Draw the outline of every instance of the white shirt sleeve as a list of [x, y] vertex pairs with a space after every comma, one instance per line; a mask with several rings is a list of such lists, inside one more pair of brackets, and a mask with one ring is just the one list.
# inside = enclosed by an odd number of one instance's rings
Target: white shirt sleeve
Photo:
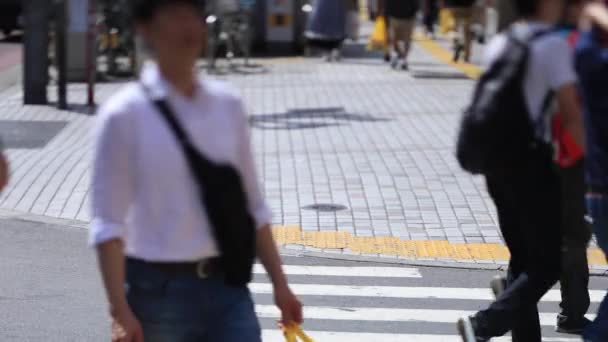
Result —
[[257, 177], [257, 173], [252, 150], [250, 132], [246, 113], [243, 104], [239, 101], [237, 107], [239, 112], [237, 116], [240, 141], [239, 146], [239, 167], [248, 199], [250, 211], [254, 218], [258, 229], [263, 227], [272, 223], [272, 214], [262, 194]]
[[551, 89], [556, 91], [565, 85], [577, 83], [577, 78], [574, 66], [574, 51], [568, 44], [565, 39], [555, 36], [547, 38], [544, 44], [546, 44], [542, 50], [542, 56], [538, 56], [544, 61], [551, 61], [544, 64], [547, 83]]
[[491, 39], [491, 41], [487, 45], [483, 53], [482, 64], [486, 67], [490, 67], [501, 55], [504, 51], [506, 47], [507, 41], [507, 36], [504, 34], [500, 34]]
[[125, 221], [134, 196], [134, 145], [130, 138], [134, 137], [130, 117], [121, 113], [114, 112], [105, 106], [98, 114], [98, 120], [95, 132], [96, 147], [94, 153], [92, 188], [92, 220], [89, 235], [89, 244], [94, 246], [115, 238], [125, 239]]

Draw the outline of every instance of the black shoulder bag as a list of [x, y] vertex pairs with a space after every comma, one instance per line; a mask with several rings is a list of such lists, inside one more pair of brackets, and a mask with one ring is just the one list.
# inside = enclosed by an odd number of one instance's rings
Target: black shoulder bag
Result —
[[[248, 208], [248, 200], [239, 171], [232, 166], [214, 163], [199, 152], [177, 120], [169, 104], [163, 99], [153, 100], [155, 106], [162, 115], [179, 142], [189, 165], [200, 195], [201, 205], [206, 209], [220, 253], [220, 266], [224, 274], [226, 285], [241, 286], [250, 282], [252, 278], [252, 269], [255, 257], [256, 231], [255, 222]], [[148, 89], [144, 86], [145, 92], [149, 95]]]

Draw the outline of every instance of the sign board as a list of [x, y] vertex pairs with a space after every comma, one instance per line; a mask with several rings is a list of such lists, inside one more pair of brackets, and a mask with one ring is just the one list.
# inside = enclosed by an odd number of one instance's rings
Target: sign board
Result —
[[294, 15], [295, 11], [294, 6], [295, 0], [267, 0], [267, 11], [266, 38], [268, 42], [285, 42], [290, 43], [294, 41]]
[[84, 33], [88, 31], [89, 1], [87, 0], [68, 0], [68, 32], [75, 32]]

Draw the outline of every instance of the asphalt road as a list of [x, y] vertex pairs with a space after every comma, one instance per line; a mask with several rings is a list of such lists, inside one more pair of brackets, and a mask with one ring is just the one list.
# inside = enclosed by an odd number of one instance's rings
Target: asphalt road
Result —
[[[490, 302], [490, 293], [486, 286], [494, 271], [424, 268], [366, 263], [348, 262], [306, 257], [285, 257], [286, 269], [295, 292], [299, 294], [306, 307], [306, 330], [319, 342], [385, 342], [415, 340], [422, 341], [459, 341], [455, 335], [454, 322], [458, 316], [483, 308]], [[45, 223], [6, 219], [0, 219], [0, 342], [21, 341], [108, 341], [108, 322], [103, 294], [93, 252], [86, 245], [86, 233], [84, 229]], [[275, 326], [278, 313], [274, 307], [267, 277], [258, 269], [251, 287], [264, 333], [264, 341], [283, 341]], [[553, 291], [540, 306], [546, 341], [577, 341], [572, 337], [555, 334], [552, 327], [558, 307], [558, 291]], [[593, 305], [590, 312], [594, 312], [608, 285], [608, 278], [592, 278]]]

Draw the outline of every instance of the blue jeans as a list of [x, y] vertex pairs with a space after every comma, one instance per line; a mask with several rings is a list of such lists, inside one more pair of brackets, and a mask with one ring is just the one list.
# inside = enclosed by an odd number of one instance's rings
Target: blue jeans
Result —
[[194, 275], [171, 275], [143, 264], [127, 260], [127, 297], [130, 307], [143, 326], [145, 342], [261, 342], [261, 331], [255, 312], [253, 300], [247, 287], [230, 287], [225, 285], [221, 276], [201, 280]]
[[[602, 196], [595, 197], [589, 196], [587, 199], [587, 203], [590, 214], [593, 220], [593, 227], [599, 247], [608, 255], [608, 198], [607, 194]], [[603, 301], [600, 306], [597, 317], [593, 323], [587, 328], [584, 334], [585, 341], [598, 342], [608, 341], [608, 295]]]

